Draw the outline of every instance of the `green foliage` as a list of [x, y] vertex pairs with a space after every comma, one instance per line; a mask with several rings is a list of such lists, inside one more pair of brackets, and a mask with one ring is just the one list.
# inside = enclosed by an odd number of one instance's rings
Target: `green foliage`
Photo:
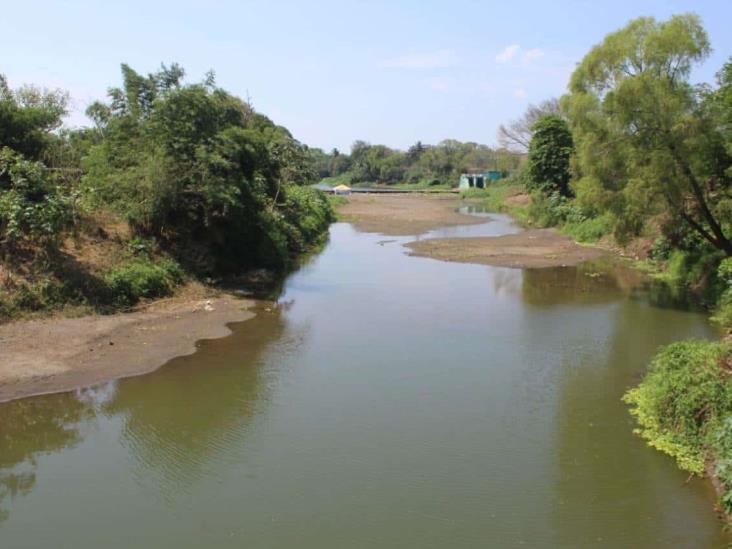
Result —
[[567, 223], [579, 224], [587, 220], [587, 218], [572, 200], [556, 191], [546, 194], [543, 192], [537, 191], [532, 194], [532, 200], [529, 209], [529, 216], [539, 227], [550, 227], [560, 225]]
[[724, 419], [732, 412], [732, 383], [722, 365], [722, 360], [729, 360], [730, 349], [725, 344], [702, 341], [684, 341], [667, 346], [654, 358], [642, 383], [625, 394], [624, 401], [632, 406], [631, 412], [641, 426], [637, 432], [652, 446], [674, 457], [682, 469], [698, 474], [703, 474], [705, 451], [713, 442], [712, 438]]
[[538, 190], [546, 194], [557, 193], [563, 196], [567, 196], [571, 194], [569, 183], [571, 177], [570, 162], [574, 148], [572, 135], [566, 121], [558, 115], [548, 115], [541, 118], [532, 128], [533, 133], [529, 147], [528, 160], [528, 190]]
[[613, 219], [607, 214], [596, 217], [585, 217], [583, 220], [567, 222], [562, 228], [562, 232], [570, 236], [576, 241], [584, 243], [594, 243], [612, 232], [613, 224]]
[[724, 511], [728, 514], [732, 514], [732, 416], [727, 416], [720, 424], [720, 425], [714, 432], [712, 446], [716, 461], [715, 473], [721, 485], [723, 493], [720, 499]]
[[[175, 65], [144, 77], [123, 64], [123, 87], [109, 91], [110, 103], [90, 106], [89, 115], [93, 117], [104, 139], [91, 148], [84, 162], [83, 188], [86, 201], [92, 207], [107, 206], [125, 217], [137, 235], [156, 238], [188, 265], [200, 271], [233, 272], [252, 267], [283, 267], [291, 256], [319, 238], [328, 226], [321, 221], [330, 217], [328, 202], [310, 191], [304, 192], [297, 187], [314, 181], [312, 152], [292, 138], [287, 130], [274, 124], [247, 104], [214, 85], [212, 74], [201, 84], [183, 85], [183, 70]], [[207, 260], [189, 257], [192, 250], [206, 250]]]
[[175, 287], [183, 281], [183, 272], [178, 264], [170, 260], [155, 262], [147, 260], [137, 260], [118, 267], [106, 274], [104, 278], [107, 288], [109, 303], [118, 306], [129, 306], [133, 305], [143, 298], [153, 298], [171, 295]]
[[8, 147], [21, 154], [35, 160], [40, 159], [41, 154], [51, 139], [50, 132], [60, 126], [62, 117], [66, 114], [68, 95], [60, 90], [41, 90], [32, 86], [25, 86], [16, 90], [10, 89], [4, 76], [0, 74], [0, 146]]
[[59, 190], [48, 182], [47, 173], [42, 164], [28, 160], [4, 146], [0, 151], [0, 257], [5, 257], [23, 244], [35, 244], [47, 247], [55, 245], [60, 232], [71, 220], [71, 215], [68, 200]]
[[581, 208], [592, 215], [608, 211], [614, 218], [614, 231], [618, 240], [641, 233], [648, 217], [666, 215], [671, 221], [664, 228], [685, 227], [695, 232], [716, 248], [732, 256], [730, 236], [732, 215], [732, 135], [727, 124], [732, 101], [732, 70], [721, 70], [718, 88], [694, 87], [688, 82], [692, 67], [706, 58], [710, 50], [708, 37], [697, 16], [685, 13], [660, 22], [648, 17], [637, 18], [618, 31], [610, 34], [587, 54], [572, 75], [569, 95], [563, 98], [563, 107], [568, 114], [576, 148], [574, 167], [579, 179], [575, 186]]
[[527, 222], [527, 209], [525, 206], [507, 202], [510, 197], [522, 194], [525, 186], [519, 177], [512, 177], [497, 182], [483, 189], [474, 188], [460, 191], [461, 199], [472, 200], [480, 200], [489, 211], [498, 212], [504, 212], [509, 214], [521, 222]]
[[[87, 111], [95, 127], [78, 130], [58, 129], [66, 108], [67, 95], [26, 86], [13, 92], [0, 76], [0, 219], [0, 261], [9, 274], [0, 287], [0, 317], [60, 308], [68, 304], [106, 311], [128, 306], [142, 299], [170, 294], [186, 272], [223, 275], [253, 268], [284, 268], [292, 258], [325, 237], [334, 212], [324, 194], [306, 187], [315, 181], [317, 164], [324, 156], [296, 141], [288, 131], [254, 110], [251, 106], [216, 86], [211, 72], [200, 84], [183, 83], [184, 69], [175, 64], [144, 76], [123, 64], [121, 87], [110, 89], [107, 103], [95, 102]], [[114, 229], [114, 242], [105, 230], [107, 221], [113, 225], [121, 218], [129, 223], [133, 236], [125, 242], [125, 231]], [[97, 246], [117, 252], [106, 261], [99, 261], [98, 250], [85, 250]], [[347, 156], [330, 164], [350, 167]]]
[[719, 295], [716, 306], [715, 314], [712, 316], [712, 320], [719, 325], [728, 329], [732, 329], [732, 258], [725, 258], [720, 264], [717, 270], [718, 291]]

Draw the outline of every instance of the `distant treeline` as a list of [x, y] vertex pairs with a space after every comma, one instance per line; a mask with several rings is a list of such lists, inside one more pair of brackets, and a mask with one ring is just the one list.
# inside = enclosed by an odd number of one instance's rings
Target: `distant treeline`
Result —
[[319, 149], [309, 149], [314, 169], [319, 178], [337, 177], [355, 183], [373, 183], [394, 184], [401, 183], [431, 185], [457, 185], [461, 173], [472, 171], [498, 170], [506, 175], [519, 169], [526, 155], [471, 142], [463, 142], [447, 139], [435, 145], [428, 145], [418, 142], [405, 151], [390, 148], [384, 145], [372, 145], [363, 141], [356, 141], [352, 146], [349, 155], [334, 148], [329, 154]]

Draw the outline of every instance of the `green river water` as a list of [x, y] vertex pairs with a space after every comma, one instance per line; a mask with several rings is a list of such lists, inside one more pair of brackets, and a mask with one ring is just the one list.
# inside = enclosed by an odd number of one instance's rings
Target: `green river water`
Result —
[[[632, 432], [633, 423], [619, 397], [637, 381], [659, 345], [686, 337], [717, 337], [701, 314], [661, 306], [658, 294], [641, 286], [633, 273], [594, 266], [527, 271], [443, 262], [407, 256], [402, 244], [412, 239], [359, 233], [346, 223], [337, 223], [326, 248], [286, 280], [278, 306], [236, 326], [228, 338], [200, 343], [196, 354], [176, 359], [154, 373], [67, 394], [37, 397], [0, 405], [0, 548], [445, 548], [516, 547], [717, 548], [729, 542], [713, 512], [714, 495], [708, 482], [687, 478], [668, 458], [646, 447]], [[434, 231], [426, 236], [498, 234], [517, 230], [505, 217], [484, 224]]]

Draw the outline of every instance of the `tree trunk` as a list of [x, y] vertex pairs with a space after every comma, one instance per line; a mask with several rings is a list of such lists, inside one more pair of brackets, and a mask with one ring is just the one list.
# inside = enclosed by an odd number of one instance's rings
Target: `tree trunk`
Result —
[[677, 165], [690, 185], [693, 195], [700, 209], [704, 219], [711, 229], [712, 235], [707, 231], [689, 215], [682, 211], [682, 217], [698, 232], [714, 246], [732, 258], [732, 241], [726, 237], [720, 224], [716, 219], [708, 206], [701, 186], [689, 166], [681, 157], [675, 144], [669, 143], [668, 145]]

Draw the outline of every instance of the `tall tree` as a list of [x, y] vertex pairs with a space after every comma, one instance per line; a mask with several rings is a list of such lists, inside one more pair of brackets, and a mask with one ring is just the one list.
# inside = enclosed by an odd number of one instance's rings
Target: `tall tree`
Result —
[[546, 115], [532, 126], [533, 135], [530, 143], [528, 164], [529, 182], [529, 187], [547, 193], [558, 192], [565, 196], [570, 195], [569, 182], [571, 176], [570, 161], [574, 148], [572, 136], [566, 121], [555, 115]]
[[569, 94], [565, 99], [578, 149], [577, 168], [583, 178], [578, 184], [580, 193], [603, 197], [616, 212], [625, 211], [625, 225], [627, 230], [638, 230], [647, 215], [657, 213], [660, 206], [680, 222], [685, 223], [716, 248], [732, 256], [732, 242], [722, 206], [728, 202], [730, 194], [730, 157], [720, 146], [719, 128], [712, 109], [705, 108], [705, 92], [689, 84], [689, 75], [693, 66], [706, 58], [710, 51], [708, 37], [697, 16], [685, 13], [662, 23], [648, 17], [635, 19], [622, 29], [609, 35], [584, 58], [572, 75]]

